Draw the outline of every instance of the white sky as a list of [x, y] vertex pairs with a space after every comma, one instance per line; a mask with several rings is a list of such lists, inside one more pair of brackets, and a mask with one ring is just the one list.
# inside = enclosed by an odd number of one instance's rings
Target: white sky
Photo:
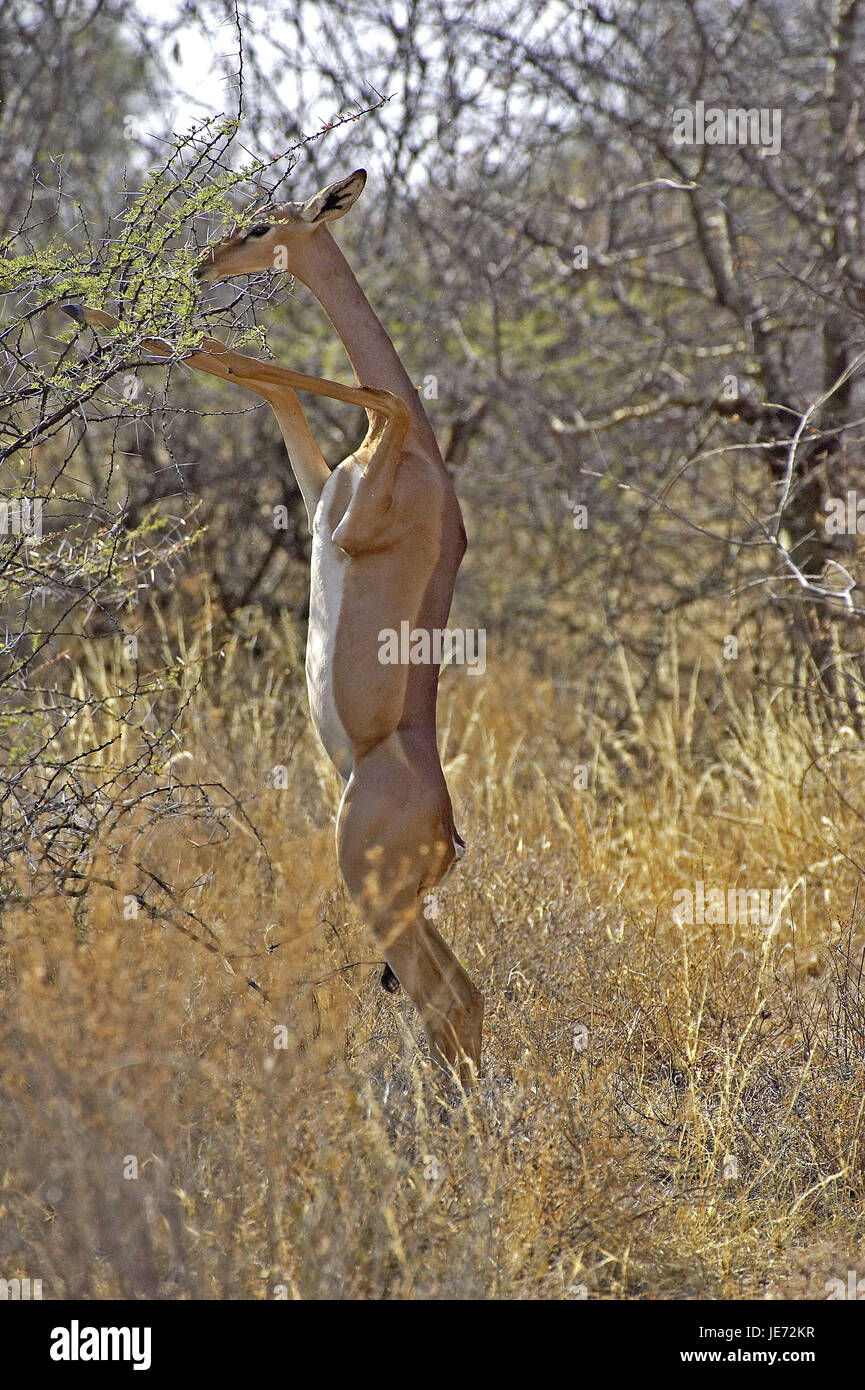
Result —
[[[159, 133], [164, 134], [169, 126], [172, 131], [183, 132], [194, 122], [206, 116], [223, 112], [232, 113], [237, 103], [233, 94], [227, 91], [219, 64], [220, 57], [234, 53], [237, 48], [237, 32], [232, 24], [215, 27], [212, 35], [204, 35], [199, 26], [186, 25], [177, 32], [180, 62], [175, 62], [169, 50], [163, 56], [169, 76], [176, 84], [174, 98], [170, 108], [160, 112]], [[151, 19], [156, 25], [174, 19], [182, 8], [180, 0], [139, 0], [135, 8], [145, 25]]]

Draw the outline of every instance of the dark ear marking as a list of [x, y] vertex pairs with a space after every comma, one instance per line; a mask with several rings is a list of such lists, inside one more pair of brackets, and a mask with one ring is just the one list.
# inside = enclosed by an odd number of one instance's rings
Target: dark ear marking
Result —
[[302, 205], [300, 212], [301, 219], [310, 223], [334, 220], [344, 215], [351, 207], [364, 187], [366, 180], [365, 170], [356, 170], [352, 174], [320, 191]]
[[321, 212], [335, 211], [341, 209], [347, 201], [346, 190], [342, 189], [336, 189], [331, 192], [321, 208]]

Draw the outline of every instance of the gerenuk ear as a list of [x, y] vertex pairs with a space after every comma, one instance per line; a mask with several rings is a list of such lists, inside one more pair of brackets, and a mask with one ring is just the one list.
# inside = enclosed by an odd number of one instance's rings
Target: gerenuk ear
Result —
[[302, 206], [300, 216], [303, 221], [309, 223], [325, 222], [339, 219], [347, 213], [363, 190], [366, 180], [366, 171], [362, 169], [355, 171], [346, 178], [333, 183], [317, 193]]

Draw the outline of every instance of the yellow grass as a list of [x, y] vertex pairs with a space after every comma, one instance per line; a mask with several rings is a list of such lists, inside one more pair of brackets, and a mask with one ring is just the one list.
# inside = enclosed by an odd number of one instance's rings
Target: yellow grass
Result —
[[[292, 631], [240, 634], [219, 647], [206, 620], [195, 635], [161, 637], [203, 678], [181, 725], [175, 810], [152, 820], [140, 804], [103, 839], [80, 897], [39, 897], [5, 917], [2, 971], [0, 1275], [42, 1278], [45, 1298], [818, 1298], [862, 1258], [865, 1013], [859, 988], [865, 933], [855, 897], [861, 872], [865, 754], [852, 730], [821, 736], [796, 709], [737, 695], [717, 672], [712, 710], [700, 694], [700, 672], [680, 670], [671, 646], [666, 701], [641, 711], [625, 653], [616, 654], [609, 675], [620, 718], [584, 709], [582, 691], [535, 677], [514, 658], [477, 678], [453, 669], [443, 676], [440, 738], [468, 855], [440, 897], [438, 923], [487, 995], [484, 1075], [465, 1104], [442, 1103], [411, 1006], [380, 990], [378, 954], [339, 882], [331, 829], [340, 789], [307, 728], [298, 646]], [[730, 888], [785, 885], [789, 892], [777, 924], [677, 925], [673, 894], [698, 882]], [[111, 663], [93, 657], [83, 676], [111, 689]], [[288, 768], [288, 786], [272, 785], [277, 765]]]

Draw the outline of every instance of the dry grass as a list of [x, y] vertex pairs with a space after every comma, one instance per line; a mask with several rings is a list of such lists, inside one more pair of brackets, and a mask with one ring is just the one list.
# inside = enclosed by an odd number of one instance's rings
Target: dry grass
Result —
[[[602, 717], [513, 662], [478, 679], [453, 671], [443, 678], [442, 735], [459, 822], [471, 851], [441, 897], [440, 924], [487, 995], [485, 1075], [464, 1105], [441, 1103], [410, 1007], [379, 989], [377, 953], [339, 885], [331, 832], [339, 791], [306, 726], [298, 653], [291, 632], [237, 638], [219, 653], [208, 625], [185, 639], [187, 660], [207, 673], [184, 721], [176, 813], [148, 825], [131, 814], [102, 844], [84, 897], [36, 900], [6, 916], [0, 966], [3, 993], [0, 1275], [42, 1278], [46, 1297], [232, 1298], [824, 1298], [825, 1281], [856, 1266], [864, 1234], [865, 1015], [860, 983], [865, 921], [854, 907], [861, 870], [865, 752], [849, 730], [827, 741], [796, 711], [743, 699], [723, 684], [712, 713], [669, 648], [668, 698], [649, 715], [641, 711], [623, 655], [610, 673], [622, 718]], [[672, 894], [699, 881], [729, 887], [786, 885], [790, 893], [777, 925], [676, 925]], [[290, 769], [284, 790], [267, 775], [279, 763]], [[587, 766], [588, 787], [573, 787], [576, 764]], [[112, 683], [105, 664], [87, 679]]]

